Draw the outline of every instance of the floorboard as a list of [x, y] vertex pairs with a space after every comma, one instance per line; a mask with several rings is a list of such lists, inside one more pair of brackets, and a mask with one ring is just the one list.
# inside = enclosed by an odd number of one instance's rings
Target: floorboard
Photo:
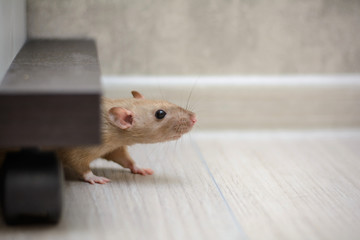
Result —
[[226, 134], [215, 134], [203, 135], [196, 139], [199, 149], [206, 161], [213, 176], [230, 207], [249, 239], [359, 239], [360, 235], [360, 135], [351, 133], [301, 134], [284, 133], [280, 134]]

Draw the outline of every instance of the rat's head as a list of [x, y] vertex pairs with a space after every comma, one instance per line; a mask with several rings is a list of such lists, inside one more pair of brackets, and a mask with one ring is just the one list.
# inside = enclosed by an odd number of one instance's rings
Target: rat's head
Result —
[[115, 106], [108, 110], [110, 119], [115, 126], [125, 131], [138, 143], [151, 143], [168, 141], [178, 139], [184, 134], [190, 131], [196, 122], [197, 120], [195, 114], [176, 105], [163, 100], [146, 100], [139, 92], [131, 91], [134, 98], [126, 102], [125, 106]]

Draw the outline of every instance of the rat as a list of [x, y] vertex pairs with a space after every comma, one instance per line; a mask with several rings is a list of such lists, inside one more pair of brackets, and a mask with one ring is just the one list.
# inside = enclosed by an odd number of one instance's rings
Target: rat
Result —
[[101, 128], [102, 138], [102, 144], [95, 146], [89, 146], [69, 148], [65, 148], [57, 150], [58, 156], [65, 166], [75, 171], [78, 176], [83, 180], [92, 184], [103, 184], [108, 183], [110, 179], [100, 176], [96, 176], [91, 170], [89, 164], [96, 159], [101, 158], [118, 163], [123, 167], [130, 169], [132, 173], [144, 175], [153, 175], [153, 170], [149, 168], [144, 168], [138, 167], [128, 152], [128, 146], [136, 144], [155, 143], [169, 141], [178, 139], [184, 134], [190, 131], [197, 121], [195, 113], [163, 100], [147, 100], [143, 95], [136, 91], [132, 91], [133, 98], [127, 99], [114, 99], [102, 98], [102, 124]]

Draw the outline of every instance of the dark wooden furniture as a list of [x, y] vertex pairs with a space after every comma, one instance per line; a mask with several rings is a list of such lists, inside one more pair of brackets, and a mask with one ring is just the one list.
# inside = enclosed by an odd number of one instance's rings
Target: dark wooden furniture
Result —
[[[24, 219], [32, 221], [42, 216], [54, 223], [58, 220], [57, 213], [59, 204], [49, 204], [49, 201], [62, 201], [58, 194], [61, 189], [62, 176], [58, 170], [58, 162], [52, 153], [38, 152], [37, 147], [57, 147], [87, 145], [100, 143], [100, 103], [101, 93], [99, 65], [95, 42], [91, 40], [29, 40], [18, 53], [0, 85], [0, 148], [9, 148], [16, 147], [24, 149], [18, 153], [8, 153], [2, 172], [2, 202], [5, 219], [8, 223], [19, 223]], [[31, 199], [40, 200], [40, 204], [22, 202]], [[47, 175], [46, 181], [35, 181], [38, 177]], [[47, 167], [43, 167], [44, 158], [50, 159]], [[15, 193], [22, 191], [21, 198]], [[59, 190], [54, 192], [53, 187]], [[46, 218], [47, 214], [52, 218]], [[48, 206], [43, 208], [38, 206]], [[26, 206], [21, 208], [17, 206]]]
[[96, 144], [100, 142], [100, 134], [98, 130], [100, 125], [100, 98], [101, 94], [99, 65], [95, 43], [89, 40], [29, 40], [20, 51], [11, 65], [0, 86], [0, 147], [9, 146], [68, 146], [73, 145]]

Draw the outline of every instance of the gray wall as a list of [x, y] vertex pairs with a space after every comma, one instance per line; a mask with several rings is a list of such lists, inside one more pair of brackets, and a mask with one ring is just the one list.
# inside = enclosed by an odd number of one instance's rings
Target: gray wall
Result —
[[26, 4], [25, 0], [0, 0], [0, 82], [1, 82], [5, 74], [13, 59], [25, 41], [26, 37], [26, 16], [25, 18], [26, 10]]
[[350, 73], [360, 72], [360, 0], [202, 0], [155, 0], [151, 1], [139, 0], [63, 0], [59, 1], [39, 0], [28, 0], [28, 36], [52, 38], [92, 37], [97, 39], [103, 74], [186, 75], [242, 74], [315, 74]]

